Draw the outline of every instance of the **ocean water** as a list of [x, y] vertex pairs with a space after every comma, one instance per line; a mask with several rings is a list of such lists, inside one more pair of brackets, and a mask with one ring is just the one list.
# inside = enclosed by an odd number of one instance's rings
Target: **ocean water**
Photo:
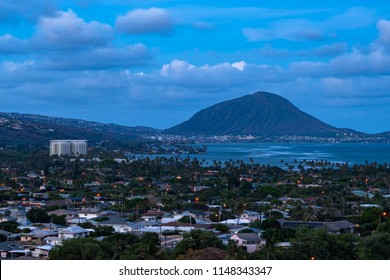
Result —
[[197, 159], [205, 166], [212, 165], [215, 161], [223, 163], [230, 160], [241, 160], [247, 163], [256, 163], [274, 166], [286, 167], [286, 164], [296, 166], [299, 162], [316, 160], [319, 161], [323, 160], [333, 163], [364, 164], [366, 161], [370, 163], [376, 162], [379, 164], [390, 163], [390, 144], [356, 143], [325, 144], [315, 143], [304, 143], [300, 144], [292, 143], [212, 143], [207, 145], [207, 153], [191, 155], [187, 154], [134, 155], [138, 157], [148, 157], [152, 158], [159, 157], [175, 157]]
[[263, 164], [268, 164], [278, 166], [283, 166], [287, 163], [293, 164], [295, 160], [300, 161], [322, 160], [334, 163], [340, 163], [359, 164], [367, 162], [390, 163], [390, 144], [354, 143], [326, 144], [314, 143], [304, 143], [300, 144], [290, 143], [220, 143], [207, 144], [207, 154], [192, 155], [191, 158], [203, 159], [212, 164], [214, 160], [224, 162], [230, 160], [242, 160], [247, 163], [251, 162]]

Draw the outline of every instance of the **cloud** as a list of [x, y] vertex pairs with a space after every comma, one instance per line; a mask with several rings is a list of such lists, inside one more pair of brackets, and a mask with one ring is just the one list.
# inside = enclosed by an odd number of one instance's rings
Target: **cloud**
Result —
[[362, 28], [372, 25], [376, 20], [376, 11], [365, 7], [351, 7], [344, 12], [340, 14], [334, 16], [324, 21], [319, 23], [323, 28], [329, 29], [334, 31], [339, 30], [350, 30]]
[[275, 48], [269, 44], [265, 44], [265, 46], [259, 49], [255, 50], [255, 53], [260, 55], [265, 58], [283, 59], [287, 58], [298, 57], [296, 58], [307, 57], [313, 58], [315, 57], [324, 58], [329, 57], [333, 57], [344, 54], [348, 51], [348, 46], [346, 42], [337, 43], [326, 45], [322, 45], [315, 48], [298, 50], [282, 49]]
[[231, 63], [223, 63], [212, 65], [208, 65], [196, 66], [191, 64], [186, 61], [176, 59], [167, 64], [163, 65], [160, 71], [152, 75], [153, 80], [162, 83], [182, 87], [218, 89], [243, 85], [244, 83], [251, 84], [261, 82], [272, 82], [279, 75], [281, 70], [280, 68], [267, 65], [255, 65], [249, 64], [243, 61]]
[[149, 64], [154, 54], [143, 44], [136, 44], [119, 48], [111, 47], [106, 47], [72, 53], [58, 55], [56, 54], [43, 58], [42, 67], [43, 69], [52, 70], [92, 70], [107, 69], [124, 68], [144, 65]]
[[203, 21], [198, 21], [194, 23], [193, 22], [193, 26], [195, 29], [204, 30], [212, 30], [217, 29], [217, 26], [214, 24], [209, 22]]
[[370, 75], [390, 75], [390, 69], [388, 66], [390, 62], [390, 56], [380, 51], [374, 51], [368, 54], [362, 53], [355, 49], [353, 52], [334, 58], [326, 62], [312, 61], [303, 61], [291, 63], [289, 67], [293, 75], [308, 77], [340, 77], [347, 76]]
[[145, 45], [140, 43], [131, 45], [118, 46], [114, 46], [114, 38], [113, 30], [109, 25], [93, 21], [87, 22], [83, 19], [77, 16], [72, 10], [66, 11], [57, 11], [54, 16], [41, 18], [37, 23], [36, 30], [31, 37], [23, 40], [10, 34], [6, 34], [0, 37], [0, 55], [6, 55], [15, 54], [28, 56], [35, 60], [37, 68], [47, 70], [91, 70], [123, 68], [148, 65], [154, 56], [154, 51], [149, 50]]
[[39, 49], [56, 50], [62, 50], [85, 49], [91, 47], [104, 46], [110, 43], [113, 38], [113, 29], [107, 24], [100, 23], [95, 21], [87, 22], [83, 19], [77, 16], [73, 11], [70, 10], [66, 12], [62, 11], [56, 12], [55, 16], [51, 17], [44, 17], [39, 20], [36, 32], [30, 42], [32, 46]]
[[25, 61], [21, 62], [8, 61], [4, 61], [0, 63], [0, 88], [17, 88], [22, 86], [27, 83], [40, 80], [36, 72], [35, 73], [36, 66], [34, 61], [30, 60]]
[[26, 41], [13, 36], [14, 35], [8, 34], [4, 34], [6, 35], [0, 36], [0, 55], [16, 54], [29, 52], [28, 51], [28, 47]]
[[166, 10], [158, 8], [151, 8], [149, 9], [139, 9], [131, 11], [124, 15], [117, 17], [115, 26], [118, 31], [123, 33], [132, 34], [142, 34], [149, 33], [168, 34], [173, 31], [173, 22], [169, 14]]
[[24, 21], [35, 22], [39, 17], [44, 16], [49, 16], [53, 14], [57, 7], [56, 1], [44, 0], [26, 0], [22, 1], [8, 0], [2, 0], [0, 3], [0, 23], [10, 25], [17, 25]]
[[286, 20], [274, 23], [270, 27], [266, 28], [244, 28], [242, 31], [243, 35], [247, 38], [248, 41], [269, 41], [277, 39], [281, 39], [297, 41], [316, 40], [321, 40], [325, 38], [325, 36], [322, 31], [318, 28], [314, 27], [310, 21], [301, 19], [297, 19], [295, 20]]
[[347, 30], [352, 30], [366, 27], [375, 22], [375, 11], [371, 9], [359, 7], [353, 7], [335, 16], [319, 21], [298, 18], [292, 19], [285, 19], [272, 22], [267, 27], [248, 27], [242, 29], [242, 33], [247, 40], [251, 42], [258, 41], [270, 41], [280, 39], [295, 41], [315, 41], [334, 38], [339, 32]]
[[279, 9], [263, 8], [248, 6], [239, 7], [239, 5], [235, 5], [235, 7], [195, 6], [174, 8], [170, 8], [169, 11], [175, 21], [181, 24], [192, 24], [195, 22], [204, 21], [209, 22], [210, 20], [214, 22], [218, 21], [221, 23], [226, 23], [226, 20], [241, 20], [247, 21], [258, 20], [266, 20], [274, 18], [283, 18], [295, 16], [305, 16], [323, 13], [329, 11], [324, 9]]
[[322, 57], [334, 57], [343, 54], [348, 50], [348, 46], [346, 42], [342, 42], [340, 43], [336, 43], [327, 45], [323, 45], [319, 47], [311, 49], [297, 51], [297, 54], [301, 56], [311, 56]]
[[390, 51], [390, 21], [388, 20], [381, 20], [377, 22], [377, 27], [379, 31], [379, 36], [378, 40], [373, 45], [385, 51]]

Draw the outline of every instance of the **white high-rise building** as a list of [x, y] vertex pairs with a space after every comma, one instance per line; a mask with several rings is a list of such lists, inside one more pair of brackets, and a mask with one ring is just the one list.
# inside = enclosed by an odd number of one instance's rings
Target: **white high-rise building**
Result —
[[87, 154], [87, 140], [50, 140], [50, 155], [85, 155]]

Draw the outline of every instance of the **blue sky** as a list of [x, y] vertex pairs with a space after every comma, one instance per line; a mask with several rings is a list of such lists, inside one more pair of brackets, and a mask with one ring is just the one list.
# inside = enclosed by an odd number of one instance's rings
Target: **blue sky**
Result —
[[132, 126], [141, 125], [159, 128], [168, 128], [186, 120], [199, 110], [219, 102], [260, 91], [276, 93], [288, 99], [300, 109], [332, 125], [371, 133], [390, 131], [390, 8], [385, 1], [260, 1], [146, 1], [96, 0], [60, 1], [30, 0], [20, 1], [0, 0], [0, 112], [36, 113], [54, 116], [79, 118], [107, 123], [114, 123]]

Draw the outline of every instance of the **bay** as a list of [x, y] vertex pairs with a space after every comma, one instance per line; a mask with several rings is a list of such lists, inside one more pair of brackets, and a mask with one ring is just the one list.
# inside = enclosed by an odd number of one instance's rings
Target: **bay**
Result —
[[236, 161], [241, 160], [247, 163], [251, 162], [275, 166], [284, 166], [288, 164], [294, 165], [295, 160], [300, 161], [325, 160], [334, 163], [364, 164], [365, 162], [390, 163], [390, 144], [364, 143], [339, 143], [335, 144], [309, 143], [212, 143], [206, 144], [208, 153], [190, 155], [186, 154], [176, 155], [154, 155], [151, 157], [162, 156], [168, 157], [177, 156], [184, 158], [188, 156], [192, 159], [196, 158], [201, 161], [206, 165], [212, 165], [214, 161], [219, 161], [223, 163], [230, 160]]
[[216, 160], [223, 162], [229, 160], [242, 160], [247, 163], [251, 161], [262, 164], [268, 164], [278, 166], [284, 165], [287, 163], [293, 163], [295, 160], [300, 161], [322, 160], [334, 163], [364, 164], [366, 161], [379, 163], [390, 162], [390, 144], [358, 143], [325, 144], [317, 143], [303, 143], [299, 144], [293, 143], [227, 143], [213, 144], [207, 144], [207, 154], [200, 155], [196, 155], [197, 159]]

